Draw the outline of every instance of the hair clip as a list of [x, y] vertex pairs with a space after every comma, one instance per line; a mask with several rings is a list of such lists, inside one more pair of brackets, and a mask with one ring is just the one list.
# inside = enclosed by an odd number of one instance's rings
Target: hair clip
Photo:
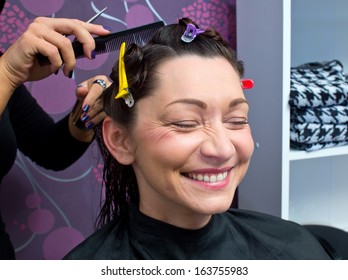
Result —
[[242, 89], [249, 89], [253, 88], [254, 84], [253, 80], [249, 79], [244, 79], [240, 81], [242, 82], [241, 83]]
[[189, 43], [193, 41], [197, 35], [201, 34], [202, 33], [206, 31], [195, 27], [196, 26], [190, 23], [188, 24], [187, 24], [185, 33], [182, 35], [181, 40], [186, 43]]
[[128, 81], [127, 79], [124, 58], [126, 44], [124, 41], [121, 45], [119, 53], [119, 63], [118, 67], [119, 73], [119, 91], [117, 95], [116, 94], [115, 99], [123, 98], [128, 106], [129, 107], [133, 107], [134, 103], [134, 99], [128, 88]]

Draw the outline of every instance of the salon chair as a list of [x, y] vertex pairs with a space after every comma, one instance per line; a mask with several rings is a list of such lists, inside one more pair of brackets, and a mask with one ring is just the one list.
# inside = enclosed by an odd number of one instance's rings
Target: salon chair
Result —
[[330, 256], [332, 259], [339, 260], [348, 260], [348, 232], [334, 227], [323, 225], [315, 225], [309, 224], [303, 226], [312, 233], [318, 240], [325, 250]]

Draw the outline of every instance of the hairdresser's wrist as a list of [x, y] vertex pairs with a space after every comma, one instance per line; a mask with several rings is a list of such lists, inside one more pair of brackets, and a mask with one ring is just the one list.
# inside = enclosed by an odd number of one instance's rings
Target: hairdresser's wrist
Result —
[[3, 66], [0, 60], [0, 115], [2, 114], [8, 102], [16, 88], [16, 86], [12, 84], [8, 77], [5, 73], [5, 71], [3, 68]]

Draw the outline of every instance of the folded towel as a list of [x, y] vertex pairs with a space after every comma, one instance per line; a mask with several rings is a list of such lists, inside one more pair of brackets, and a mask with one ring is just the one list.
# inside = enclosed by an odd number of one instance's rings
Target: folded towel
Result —
[[290, 146], [295, 149], [300, 150], [304, 150], [308, 152], [316, 151], [322, 149], [327, 148], [331, 148], [336, 147], [343, 146], [348, 144], [348, 141], [329, 142], [323, 143], [319, 143], [309, 144], [299, 143], [292, 141], [290, 141]]
[[309, 63], [294, 67], [291, 68], [291, 79], [289, 103], [290, 107], [302, 108], [307, 107], [325, 107], [335, 105], [339, 105], [345, 103], [348, 97], [348, 87], [347, 78], [343, 72], [343, 67], [341, 62], [337, 60], [333, 60], [325, 63]]
[[297, 123], [310, 123], [333, 124], [348, 124], [348, 105], [333, 105], [335, 106], [326, 107], [304, 108], [291, 108], [291, 121]]
[[290, 140], [299, 143], [313, 144], [318, 143], [336, 142], [343, 141], [348, 141], [348, 124], [328, 124], [306, 123], [298, 123], [290, 122]]

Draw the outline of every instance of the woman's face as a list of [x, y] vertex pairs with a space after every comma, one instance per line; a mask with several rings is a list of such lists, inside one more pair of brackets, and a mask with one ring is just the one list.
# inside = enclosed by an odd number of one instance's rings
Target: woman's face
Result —
[[134, 160], [132, 164], [136, 175], [140, 194], [140, 211], [156, 219], [184, 228], [200, 228], [208, 222], [212, 214], [226, 211], [230, 206], [236, 189], [246, 172], [253, 152], [253, 141], [249, 125], [246, 122], [248, 111], [248, 106], [242, 90], [239, 77], [230, 64], [224, 58], [204, 58], [196, 56], [183, 56], [163, 63], [158, 69], [158, 85], [151, 96], [142, 99], [136, 103], [137, 117], [135, 127], [130, 131], [129, 142], [132, 147]]

